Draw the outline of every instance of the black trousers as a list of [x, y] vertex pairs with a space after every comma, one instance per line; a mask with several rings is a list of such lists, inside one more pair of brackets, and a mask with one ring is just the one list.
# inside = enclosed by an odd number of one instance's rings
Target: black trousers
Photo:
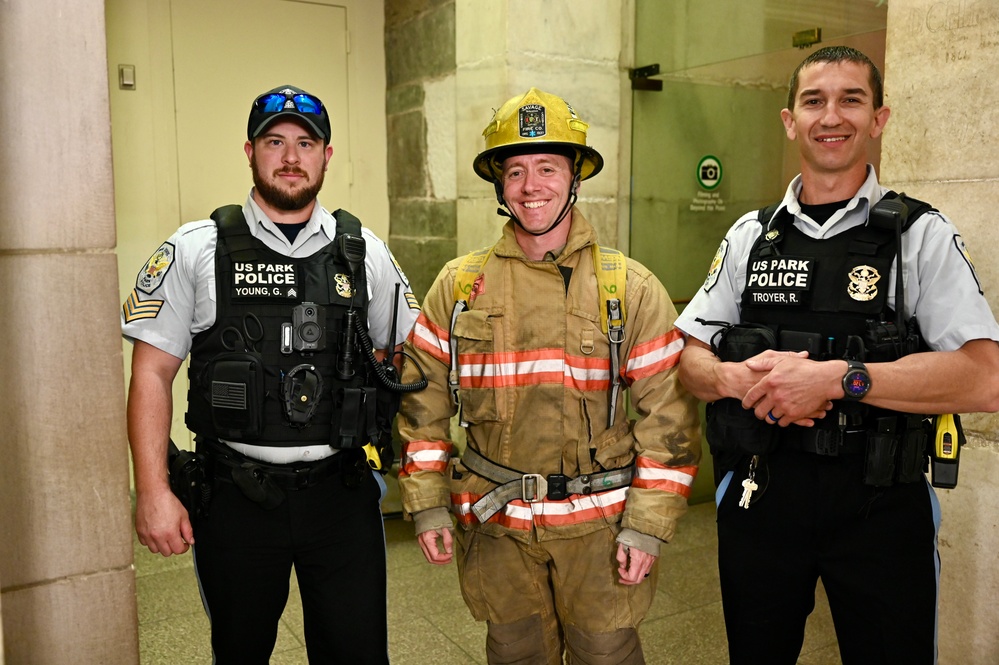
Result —
[[934, 492], [925, 481], [875, 489], [862, 483], [863, 454], [834, 458], [798, 451], [780, 451], [761, 460], [754, 501], [747, 510], [738, 505], [743, 493], [742, 480], [747, 477], [748, 459], [718, 488], [719, 569], [731, 665], [794, 665], [803, 643], [806, 618], [813, 609], [817, 578], [821, 578], [827, 594], [844, 665], [932, 665], [936, 659], [936, 618], [939, 572], [936, 538], [939, 510]]
[[347, 488], [339, 472], [309, 489], [285, 490], [285, 502], [269, 511], [245, 497], [233, 482], [216, 482], [208, 516], [195, 521], [194, 562], [205, 606], [211, 622], [213, 652], [217, 665], [267, 665], [274, 646], [279, 622], [288, 597], [291, 569], [295, 568], [302, 600], [305, 638], [310, 663], [387, 665], [386, 554], [378, 481], [369, 473], [358, 488]]

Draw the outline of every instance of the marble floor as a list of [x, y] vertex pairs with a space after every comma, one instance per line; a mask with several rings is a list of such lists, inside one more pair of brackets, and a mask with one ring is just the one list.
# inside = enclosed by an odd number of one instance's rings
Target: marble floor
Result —
[[[385, 520], [388, 555], [388, 597], [390, 652], [392, 665], [484, 665], [485, 626], [472, 620], [459, 593], [454, 566], [432, 566], [426, 563], [416, 542], [411, 523], [390, 515]], [[650, 612], [640, 629], [648, 665], [721, 665], [728, 662], [717, 573], [714, 504], [694, 505], [680, 524], [676, 539], [664, 549], [658, 593]], [[201, 604], [190, 554], [165, 558], [150, 553], [135, 541], [141, 665], [182, 665], [211, 662], [208, 621]], [[840, 662], [828, 606], [820, 587], [815, 611], [809, 619], [800, 665], [832, 665]], [[281, 622], [277, 643], [271, 662], [277, 665], [304, 665], [308, 663], [302, 631], [301, 606], [294, 577], [291, 596]]]

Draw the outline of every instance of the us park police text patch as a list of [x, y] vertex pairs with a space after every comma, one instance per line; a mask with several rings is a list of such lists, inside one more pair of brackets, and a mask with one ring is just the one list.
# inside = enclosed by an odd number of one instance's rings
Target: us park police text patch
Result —
[[295, 264], [291, 263], [268, 263], [264, 262], [248, 263], [233, 262], [233, 274], [232, 295], [234, 299], [247, 298], [265, 298], [298, 299], [300, 291], [300, 287]]
[[798, 305], [805, 302], [805, 295], [811, 289], [814, 263], [813, 258], [781, 256], [768, 258], [751, 260], [748, 268], [746, 290], [753, 305]]

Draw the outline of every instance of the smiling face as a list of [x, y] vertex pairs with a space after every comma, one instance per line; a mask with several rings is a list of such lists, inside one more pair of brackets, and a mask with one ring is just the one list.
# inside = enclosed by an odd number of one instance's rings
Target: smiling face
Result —
[[867, 146], [880, 136], [890, 115], [889, 107], [875, 108], [868, 67], [863, 64], [849, 61], [835, 62], [817, 62], [800, 69], [793, 109], [784, 109], [781, 114], [788, 138], [799, 142], [803, 179], [846, 175], [850, 181], [866, 179]]
[[323, 184], [325, 172], [333, 149], [316, 137], [302, 124], [290, 120], [275, 122], [251, 142], [246, 141], [245, 150], [253, 172], [255, 192], [268, 205], [280, 211], [296, 211], [304, 209], [315, 199]]
[[[543, 234], [556, 225], [571, 196], [573, 183], [573, 172], [571, 160], [562, 154], [518, 154], [503, 160], [502, 179], [504, 200], [511, 213], [516, 216], [525, 230], [532, 234]], [[568, 233], [568, 223], [564, 232]]]

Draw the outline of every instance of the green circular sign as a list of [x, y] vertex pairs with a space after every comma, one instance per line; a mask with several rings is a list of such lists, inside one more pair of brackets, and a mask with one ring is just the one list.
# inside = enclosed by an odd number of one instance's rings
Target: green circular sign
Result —
[[706, 190], [712, 190], [718, 187], [722, 179], [723, 171], [721, 163], [719, 159], [712, 155], [708, 155], [701, 158], [698, 164], [696, 173], [698, 182], [701, 187]]

